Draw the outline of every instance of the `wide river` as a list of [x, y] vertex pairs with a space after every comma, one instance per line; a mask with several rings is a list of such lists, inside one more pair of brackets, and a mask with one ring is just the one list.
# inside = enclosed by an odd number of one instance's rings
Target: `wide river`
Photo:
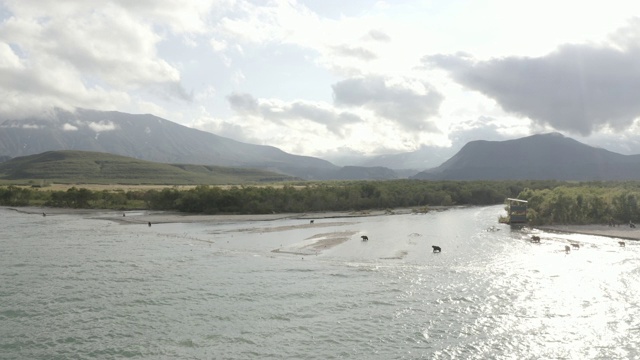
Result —
[[[106, 219], [115, 214], [103, 213], [41, 216], [0, 208], [0, 359], [507, 359], [640, 359], [640, 247], [630, 241], [621, 248], [616, 239], [593, 236], [545, 233], [530, 229], [515, 230], [496, 222], [503, 206], [452, 209], [417, 215], [396, 215], [306, 220], [298, 219], [222, 223], [122, 224]], [[582, 246], [565, 254], [564, 245], [577, 242]], [[535, 233], [543, 239], [539, 245], [527, 241]], [[442, 253], [432, 253], [431, 245], [440, 245]], [[341, 238], [346, 241], [337, 244], [326, 239]], [[360, 241], [361, 234], [370, 237], [368, 242]]]

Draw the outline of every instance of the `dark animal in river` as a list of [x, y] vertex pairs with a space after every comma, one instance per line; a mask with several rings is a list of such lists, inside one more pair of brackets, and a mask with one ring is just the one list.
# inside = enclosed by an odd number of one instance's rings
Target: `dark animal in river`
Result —
[[622, 247], [626, 247], [626, 243], [623, 241], [619, 241], [618, 244]]
[[42, 215], [44, 217], [46, 217], [46, 213], [43, 212]]
[[362, 241], [366, 241], [370, 240], [368, 238], [368, 236], [364, 235], [362, 236], [361, 237]]
[[566, 245], [565, 246], [565, 252], [568, 253], [570, 252], [571, 248], [570, 246]]
[[635, 228], [636, 227], [634, 223], [630, 221], [629, 224], [630, 228]]
[[148, 222], [148, 226], [151, 227], [151, 222]]
[[581, 246], [577, 243], [572, 243], [571, 246], [576, 249], [579, 249], [580, 247]]
[[439, 246], [432, 245], [433, 251], [434, 253], [439, 252], [437, 253], [441, 252], [441, 247]]
[[531, 242], [534, 243], [540, 243], [540, 237], [535, 235], [531, 237]]
[[314, 220], [310, 220], [310, 224], [313, 224], [314, 222]]

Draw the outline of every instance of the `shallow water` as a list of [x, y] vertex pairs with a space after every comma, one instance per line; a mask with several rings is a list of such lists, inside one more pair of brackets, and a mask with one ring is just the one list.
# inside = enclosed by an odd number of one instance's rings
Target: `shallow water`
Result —
[[[640, 357], [640, 296], [640, 247], [628, 242], [626, 248], [619, 248], [616, 239], [590, 236], [540, 233], [542, 244], [528, 243], [532, 230], [514, 230], [496, 223], [503, 206], [464, 208], [421, 215], [401, 215], [355, 218], [303, 220], [216, 224], [120, 225], [97, 216], [61, 215], [42, 217], [0, 208], [0, 358], [15, 359], [177, 359], [421, 359], [627, 359]], [[350, 234], [347, 241], [333, 247], [296, 254], [271, 252], [277, 249], [301, 249], [316, 238], [339, 232]], [[582, 248], [564, 253], [564, 244], [579, 242]], [[441, 245], [443, 253], [433, 254], [430, 245]], [[359, 241], [362, 234], [370, 237], [368, 242]]]

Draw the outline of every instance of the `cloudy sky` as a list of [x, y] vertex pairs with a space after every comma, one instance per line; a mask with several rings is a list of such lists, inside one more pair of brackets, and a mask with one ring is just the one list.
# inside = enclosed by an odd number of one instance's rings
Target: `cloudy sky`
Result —
[[415, 1], [336, 0], [262, 1], [226, 0], [0, 0], [0, 121], [50, 112], [51, 108], [114, 110], [132, 113], [150, 113], [184, 125], [250, 143], [272, 145], [292, 153], [333, 159], [337, 153], [369, 155], [414, 151], [424, 147], [457, 147], [471, 140], [501, 140], [555, 131], [583, 142], [625, 154], [640, 154], [640, 2], [624, 0], [594, 1], [435, 0]]

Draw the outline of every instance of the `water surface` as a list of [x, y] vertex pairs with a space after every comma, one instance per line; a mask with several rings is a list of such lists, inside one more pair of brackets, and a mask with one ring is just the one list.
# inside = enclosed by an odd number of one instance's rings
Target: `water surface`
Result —
[[[59, 215], [43, 217], [0, 208], [0, 358], [14, 359], [303, 359], [542, 359], [627, 359], [640, 357], [639, 269], [638, 246], [628, 241], [626, 249], [618, 246], [616, 238], [540, 233], [542, 244], [528, 243], [532, 230], [513, 230], [497, 223], [502, 206], [477, 208], [463, 208], [420, 215], [399, 215], [355, 218], [303, 220], [291, 219], [265, 222], [134, 225], [123, 225], [102, 219], [100, 215]], [[337, 233], [350, 234], [341, 245], [298, 253], [277, 253], [272, 250], [303, 248], [315, 239]], [[578, 241], [582, 246], [566, 255], [563, 245]], [[442, 246], [442, 253], [432, 254], [431, 245]], [[368, 235], [369, 242], [360, 241], [360, 235]]]

